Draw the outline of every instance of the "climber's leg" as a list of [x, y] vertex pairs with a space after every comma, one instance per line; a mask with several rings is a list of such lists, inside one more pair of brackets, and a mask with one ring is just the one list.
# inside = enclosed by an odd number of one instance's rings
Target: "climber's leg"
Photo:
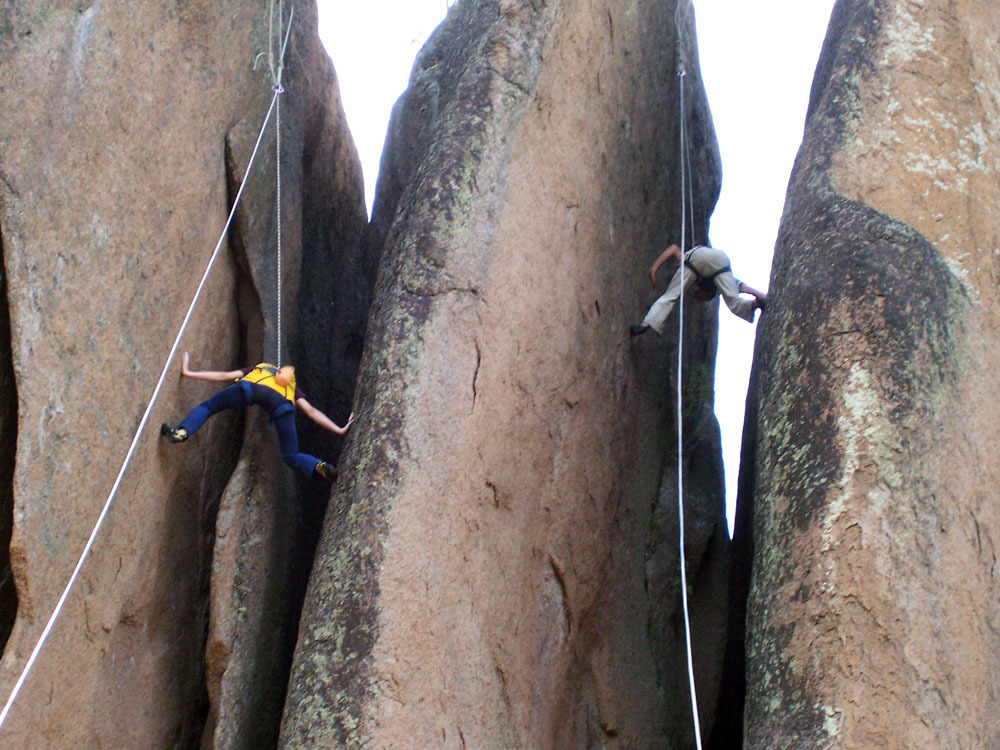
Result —
[[223, 410], [244, 407], [250, 403], [247, 392], [247, 383], [241, 381], [225, 388], [194, 408], [177, 427], [173, 432], [177, 435], [185, 434], [189, 437], [195, 434], [209, 417]]
[[294, 418], [294, 411], [290, 411], [272, 420], [278, 435], [283, 459], [285, 463], [297, 471], [307, 476], [312, 476], [320, 460], [314, 456], [299, 451], [297, 433]]

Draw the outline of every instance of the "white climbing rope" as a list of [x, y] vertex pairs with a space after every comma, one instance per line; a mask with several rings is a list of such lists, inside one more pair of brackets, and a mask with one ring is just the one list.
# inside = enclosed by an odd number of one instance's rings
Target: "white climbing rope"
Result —
[[282, 365], [282, 330], [283, 326], [282, 317], [282, 217], [281, 182], [281, 116], [280, 95], [284, 92], [279, 83], [275, 91], [277, 96], [276, 119], [276, 225], [277, 238], [276, 259], [276, 306], [277, 310], [276, 321], [277, 352], [276, 364], [279, 369]]
[[[690, 695], [694, 731], [697, 750], [702, 748], [700, 724], [694, 675], [693, 656], [686, 574], [683, 487], [683, 387], [684, 291], [687, 213], [688, 152], [684, 84], [686, 73], [683, 43], [683, 25], [686, 20], [684, 10], [690, 13], [690, 0], [680, 0], [674, 13], [677, 32], [679, 95], [681, 202], [681, 260], [680, 267], [679, 328], [677, 354], [677, 490], [680, 577]], [[693, 220], [693, 203], [692, 199], [692, 235], [694, 231]]]
[[[282, 82], [285, 54], [294, 16], [294, 7], [290, 13], [288, 27], [285, 32], [277, 64], [275, 64], [272, 51], [270, 61], [273, 84], [272, 88], [277, 97], [275, 137], [276, 159], [276, 344], [277, 352], [275, 361], [278, 368], [282, 366], [282, 333], [283, 329], [282, 310], [282, 287], [283, 265], [282, 240], [282, 204], [281, 151], [281, 114], [280, 95], [284, 93]], [[278, 39], [282, 36], [283, 3], [279, 0], [278, 7]], [[271, 5], [271, 29], [273, 30], [273, 21], [274, 4], [272, 0]], [[273, 31], [269, 39], [269, 49], [272, 49]]]
[[5, 721], [55, 622], [59, 615], [90, 551], [113, 502], [162, 387], [181, 340], [229, 230], [248, 180], [264, 134], [279, 95], [275, 92], [246, 168], [244, 176], [235, 198], [227, 220], [171, 347], [162, 371], [128, 449], [124, 460], [100, 514], [71, 575], [0, 714], [0, 729]]

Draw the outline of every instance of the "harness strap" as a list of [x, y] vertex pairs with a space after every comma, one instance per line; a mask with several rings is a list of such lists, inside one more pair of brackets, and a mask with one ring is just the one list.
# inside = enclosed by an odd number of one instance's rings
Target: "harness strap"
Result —
[[[278, 369], [265, 363], [261, 363], [255, 366], [246, 375], [241, 377], [241, 380], [246, 380], [252, 383], [258, 383], [268, 378], [274, 376], [278, 373]], [[256, 380], [250, 380], [250, 377], [257, 371], [261, 371], [263, 374]]]
[[719, 275], [727, 272], [731, 272], [731, 266], [726, 266], [718, 270], [707, 276], [699, 272], [698, 270], [689, 260], [685, 259], [684, 264], [690, 270], [700, 279], [707, 279], [712, 280]]
[[713, 279], [719, 275], [727, 272], [731, 272], [731, 266], [727, 266], [715, 272], [708, 277], [709, 279]]
[[[277, 419], [289, 413], [294, 412], [295, 408], [294, 404], [284, 399], [283, 403], [277, 406], [268, 413], [269, 421], [273, 422]], [[268, 387], [242, 378], [238, 383], [243, 391], [248, 406], [255, 403], [253, 390], [255, 386], [266, 388]]]
[[690, 255], [694, 253], [692, 251], [684, 261], [684, 265], [689, 269], [700, 279], [707, 279], [712, 280], [719, 275], [727, 272], [731, 272], [731, 266], [728, 265], [718, 270], [707, 276], [701, 273], [690, 261]]
[[295, 408], [291, 402], [286, 401], [277, 407], [269, 414], [269, 418], [272, 422], [281, 417], [289, 413], [294, 412]]

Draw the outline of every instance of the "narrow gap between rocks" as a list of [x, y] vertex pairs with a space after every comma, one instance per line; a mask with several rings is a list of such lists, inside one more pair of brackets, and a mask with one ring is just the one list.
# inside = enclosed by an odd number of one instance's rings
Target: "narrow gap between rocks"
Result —
[[[302, 131], [301, 272], [297, 304], [298, 318], [289, 333], [289, 352], [311, 402], [340, 425], [344, 424], [353, 408], [379, 254], [360, 196], [352, 196], [340, 182], [342, 175], [323, 175], [330, 158], [342, 158], [329, 138], [329, 127], [341, 127], [338, 121], [326, 118], [321, 122], [314, 121]], [[289, 663], [292, 657], [302, 617], [307, 589], [316, 559], [333, 488], [325, 482], [298, 476], [294, 555], [289, 566], [289, 600], [286, 615], [289, 626]], [[299, 442], [311, 453], [337, 466], [346, 441], [307, 419], [298, 420]], [[345, 121], [341, 138], [354, 138]], [[290, 671], [283, 676], [285, 689]]]
[[[199, 601], [197, 609], [201, 616], [200, 628], [201, 632], [197, 656], [201, 669], [199, 677], [199, 698], [194, 707], [191, 723], [198, 727], [201, 738], [200, 747], [212, 747], [214, 738], [215, 725], [208, 687], [208, 647], [212, 590], [211, 585], [216, 539], [216, 529], [221, 501], [231, 478], [238, 465], [248, 420], [244, 410], [236, 410], [233, 415], [236, 422], [226, 434], [230, 438], [228, 446], [213, 446], [212, 453], [218, 457], [217, 494], [204, 499], [200, 520], [202, 545], [199, 551]], [[262, 342], [263, 325], [260, 301], [254, 286], [243, 239], [237, 222], [231, 226], [227, 239], [228, 249], [232, 256], [236, 275], [236, 299], [239, 339], [238, 362], [258, 362], [261, 354], [261, 345], [250, 342]], [[227, 196], [227, 211], [231, 209], [241, 183], [234, 156], [227, 138], [224, 152]]]
[[10, 563], [10, 544], [13, 522], [13, 482], [18, 418], [17, 405], [17, 396], [12, 357], [12, 341], [4, 258], [3, 236], [0, 231], [0, 654], [5, 647], [15, 621], [18, 605], [18, 600]]

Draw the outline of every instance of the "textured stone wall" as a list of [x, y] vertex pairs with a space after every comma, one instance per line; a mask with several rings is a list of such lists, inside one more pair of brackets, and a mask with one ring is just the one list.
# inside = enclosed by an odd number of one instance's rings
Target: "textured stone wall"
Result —
[[[673, 3], [460, 1], [417, 60], [410, 90], [397, 106], [367, 244], [359, 172], [328, 61], [317, 43], [312, 3], [297, 1], [284, 98], [285, 349], [313, 403], [343, 423], [362, 355], [358, 421], [326, 519], [327, 487], [291, 475], [258, 413], [220, 415], [183, 447], [157, 441], [155, 426], [176, 419], [217, 387], [171, 376], [100, 539], [0, 739], [17, 747], [459, 746], [683, 746], [691, 743], [676, 555], [673, 337], [628, 339], [627, 330], [655, 297], [644, 271], [678, 228], [678, 112]], [[0, 427], [15, 459], [0, 469], [0, 543], [8, 529], [17, 611], [0, 667], [0, 687], [11, 687], [88, 535], [240, 182], [250, 186], [184, 343], [196, 367], [231, 369], [275, 354], [274, 149], [268, 137], [254, 175], [245, 167], [272, 89], [257, 56], [267, 48], [266, 2], [12, 2], [0, 13], [0, 234], [6, 290], [0, 324]], [[711, 728], [726, 628], [721, 602], [727, 573], [718, 434], [711, 407], [717, 307], [692, 305], [686, 314], [685, 410], [689, 567], [703, 726]], [[719, 162], [689, 26], [687, 37], [697, 239], [704, 240], [719, 184]], [[336, 458], [341, 441], [306, 428], [302, 444], [323, 457]], [[318, 544], [290, 684], [287, 680], [306, 574]], [[0, 584], [0, 632], [15, 600]], [[371, 331], [365, 326], [376, 269], [379, 277]]]
[[[673, 337], [628, 339], [627, 329], [656, 297], [644, 273], [678, 227], [677, 90], [672, 3], [459, 1], [418, 57], [407, 93], [396, 105], [378, 187], [371, 232], [384, 247], [359, 382], [359, 419], [346, 447], [306, 600], [282, 727], [281, 746], [518, 747], [682, 746], [692, 741], [680, 627], [676, 547]], [[686, 318], [690, 532], [689, 556], [705, 721], [710, 727], [724, 635], [725, 537], [717, 430], [710, 408], [717, 308], [692, 306]], [[688, 75], [700, 237], [718, 190], [719, 159], [695, 63]]]
[[[105, 498], [233, 199], [272, 94], [266, 67], [254, 61], [267, 47], [267, 2], [25, 2], [15, 0], [0, 11], [0, 218], [12, 365], [0, 350], [0, 382], [12, 371], [17, 401], [16, 454], [13, 479], [0, 478], [13, 499], [11, 559], [18, 600], [17, 618], [0, 665], [0, 686], [7, 695], [68, 577]], [[274, 743], [302, 585], [301, 541], [309, 539], [298, 487], [261, 422], [238, 415], [219, 416], [185, 446], [168, 446], [155, 436], [160, 421], [174, 421], [218, 386], [181, 379], [175, 366], [99, 540], [0, 737], [0, 744], [21, 747], [190, 747], [204, 743], [232, 747]], [[286, 355], [312, 356], [300, 376], [314, 403], [342, 422], [358, 351], [334, 374], [308, 368], [341, 355], [362, 337], [370, 280], [355, 277], [353, 295], [316, 289], [337, 265], [359, 268], [364, 215], [359, 168], [341, 112], [332, 69], [315, 36], [315, 7], [298, 1], [283, 100]], [[230, 237], [183, 343], [197, 368], [229, 369], [275, 353], [274, 136], [268, 136]], [[309, 309], [298, 331], [298, 299]], [[3, 418], [13, 413], [5, 386]]]
[[992, 364], [1000, 329], [1000, 307], [995, 303], [999, 244], [995, 215], [1000, 205], [1000, 75], [995, 54], [1000, 8], [990, 4], [936, 0], [904, 4], [880, 1], [837, 3], [813, 88], [805, 137], [789, 188], [771, 283], [772, 297], [755, 360], [757, 431], [754, 510], [754, 577], [749, 601], [747, 747], [991, 747], [1000, 742], [1000, 727], [992, 689], [1000, 676], [995, 536], [1000, 534], [994, 456], [998, 433], [994, 394], [1000, 384]]

